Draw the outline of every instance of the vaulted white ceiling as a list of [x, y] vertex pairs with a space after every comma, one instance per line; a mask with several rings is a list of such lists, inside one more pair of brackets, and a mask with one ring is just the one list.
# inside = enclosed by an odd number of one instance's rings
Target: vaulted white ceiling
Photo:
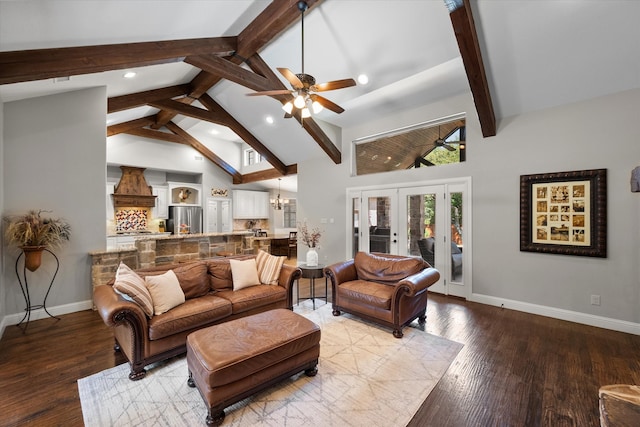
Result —
[[[581, 0], [470, 0], [499, 129], [501, 118], [608, 94], [640, 86], [640, 0], [585, 1]], [[347, 110], [340, 115], [324, 110], [317, 118], [334, 126], [345, 127], [468, 91], [469, 87], [447, 9], [443, 0], [324, 0], [305, 16], [305, 71], [321, 82], [368, 74], [369, 84], [325, 93], [326, 97]], [[262, 0], [197, 1], [193, 0], [135, 1], [103, 0], [49, 0], [45, 1], [0, 1], [0, 51], [6, 51], [238, 35], [271, 2]], [[293, 164], [323, 152], [295, 120], [283, 118], [280, 102], [268, 97], [247, 97], [248, 88], [223, 80], [208, 93], [286, 164]], [[189, 82], [199, 71], [190, 65], [180, 62], [139, 68], [135, 80], [124, 79], [122, 70], [70, 77], [68, 81], [45, 80], [0, 86], [0, 98], [3, 102], [105, 84], [109, 97]], [[271, 68], [284, 67], [300, 73], [301, 63], [300, 25], [298, 21], [258, 53]], [[111, 114], [110, 119], [119, 122], [147, 115], [155, 109], [144, 108]], [[190, 130], [203, 132], [216, 125], [184, 119]], [[217, 138], [238, 139], [233, 133], [224, 131]], [[264, 120], [267, 115], [274, 117], [276, 123], [269, 125]]]

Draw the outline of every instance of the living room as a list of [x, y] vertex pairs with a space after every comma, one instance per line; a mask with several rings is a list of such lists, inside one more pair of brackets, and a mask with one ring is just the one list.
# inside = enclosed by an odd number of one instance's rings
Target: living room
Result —
[[[636, 336], [640, 334], [640, 272], [637, 261], [640, 250], [640, 199], [630, 189], [630, 176], [640, 157], [637, 125], [640, 100], [637, 42], [639, 35], [633, 17], [639, 16], [636, 2], [620, 1], [614, 6], [592, 2], [581, 5], [590, 12], [557, 11], [561, 24], [576, 26], [573, 33], [583, 35], [562, 43], [551, 35], [544, 37], [536, 54], [544, 58], [547, 49], [566, 59], [535, 68], [523, 83], [514, 78], [526, 70], [491, 62], [491, 52], [501, 46], [487, 45], [494, 86], [499, 93], [513, 92], [512, 104], [499, 110], [496, 136], [484, 137], [470, 90], [433, 102], [425, 101], [372, 120], [363, 120], [336, 133], [343, 161], [336, 164], [306, 137], [301, 143], [310, 153], [296, 161], [298, 217], [319, 226], [322, 218], [333, 218], [335, 222], [323, 224], [324, 234], [320, 255], [326, 264], [346, 259], [349, 202], [346, 195], [350, 188], [403, 186], [409, 183], [430, 183], [470, 176], [473, 231], [468, 301], [604, 328]], [[3, 163], [0, 190], [0, 211], [7, 213], [42, 207], [68, 219], [73, 227], [72, 239], [60, 254], [63, 266], [49, 302], [56, 315], [91, 309], [89, 252], [104, 247], [104, 202], [105, 164], [122, 161], [110, 157], [105, 147], [105, 122], [108, 94], [104, 86], [0, 103], [0, 155]], [[520, 175], [594, 169], [607, 169], [607, 254], [605, 258], [520, 252]], [[461, 113], [466, 112], [467, 161], [460, 164], [352, 177], [352, 142], [358, 138]], [[3, 331], [21, 318], [24, 302], [13, 271], [16, 253], [2, 247], [3, 271], [0, 282], [0, 318]], [[193, 150], [182, 145], [118, 138], [115, 144], [154, 154], [139, 161], [137, 166], [172, 169], [177, 158], [193, 158]], [[233, 186], [228, 176], [212, 163], [202, 162], [189, 167], [205, 172], [205, 188]], [[573, 94], [557, 104], [547, 100], [565, 89]], [[486, 14], [475, 17], [485, 32], [493, 26]], [[535, 54], [516, 49], [508, 51], [526, 64], [526, 56]], [[535, 20], [537, 27], [528, 37], [537, 38], [544, 23]], [[535, 25], [512, 17], [514, 26]], [[601, 295], [600, 305], [592, 305], [590, 295]], [[562, 67], [581, 70], [567, 75]], [[581, 2], [560, 2], [568, 8]], [[476, 6], [481, 9], [491, 6], [481, 1]], [[584, 53], [574, 60], [570, 55], [577, 51]], [[620, 84], [602, 85], [601, 80]]]

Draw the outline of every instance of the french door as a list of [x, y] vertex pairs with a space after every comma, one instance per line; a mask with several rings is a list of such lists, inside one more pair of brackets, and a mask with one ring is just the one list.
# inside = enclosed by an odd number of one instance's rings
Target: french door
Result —
[[465, 181], [421, 186], [405, 186], [375, 190], [350, 190], [348, 194], [350, 201], [350, 209], [351, 239], [348, 239], [347, 250], [351, 257], [358, 251], [377, 252], [421, 257], [441, 272], [441, 279], [430, 287], [430, 291], [467, 298], [469, 287], [465, 286], [465, 278], [470, 278], [469, 267], [471, 258], [470, 243], [470, 228], [469, 183]]

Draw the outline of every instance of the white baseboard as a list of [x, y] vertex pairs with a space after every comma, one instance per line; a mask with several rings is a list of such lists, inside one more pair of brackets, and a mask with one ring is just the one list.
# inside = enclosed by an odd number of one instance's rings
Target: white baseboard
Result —
[[500, 307], [511, 309], [528, 313], [564, 320], [596, 327], [628, 333], [636, 335], [640, 335], [640, 323], [636, 323], [594, 315], [556, 308], [517, 301], [473, 293], [469, 299], [469, 301]]
[[[53, 315], [57, 316], [84, 310], [93, 309], [93, 304], [91, 300], [87, 300], [53, 307], [47, 307], [47, 310]], [[5, 316], [0, 322], [0, 336], [1, 338], [6, 327], [12, 325], [18, 324], [24, 318], [24, 313], [18, 313]], [[38, 309], [31, 312], [30, 321], [33, 321], [49, 317], [47, 313], [42, 309]]]

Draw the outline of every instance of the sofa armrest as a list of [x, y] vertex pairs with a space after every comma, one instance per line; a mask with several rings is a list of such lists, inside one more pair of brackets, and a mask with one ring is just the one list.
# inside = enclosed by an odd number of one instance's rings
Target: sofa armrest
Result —
[[126, 300], [115, 291], [111, 285], [100, 285], [95, 288], [94, 293], [94, 303], [101, 317], [106, 325], [111, 327], [123, 324], [124, 321], [135, 324], [134, 330], [138, 330], [145, 334], [148, 328], [148, 323], [146, 315], [140, 306], [133, 302]]
[[395, 294], [404, 293], [408, 296], [412, 297], [426, 291], [428, 288], [439, 280], [440, 274], [438, 270], [432, 267], [428, 267], [415, 274], [411, 275], [400, 281], [396, 285]]
[[278, 285], [284, 287], [287, 293], [287, 305], [291, 310], [293, 307], [293, 283], [301, 277], [302, 273], [301, 269], [297, 267], [286, 264], [283, 264], [280, 273], [278, 281]]

